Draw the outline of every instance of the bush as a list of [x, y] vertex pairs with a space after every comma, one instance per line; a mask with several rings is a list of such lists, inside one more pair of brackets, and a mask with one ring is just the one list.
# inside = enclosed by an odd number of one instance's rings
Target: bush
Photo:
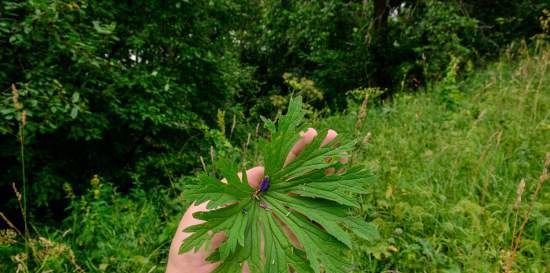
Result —
[[21, 268], [21, 272], [45, 272], [49, 270], [56, 272], [164, 272], [166, 259], [171, 239], [181, 214], [181, 201], [174, 192], [160, 191], [156, 193], [147, 193], [142, 190], [134, 190], [129, 194], [121, 195], [112, 184], [101, 180], [97, 175], [91, 179], [91, 187], [85, 194], [78, 196], [73, 193], [69, 184], [65, 184], [65, 191], [70, 201], [68, 209], [69, 216], [63, 221], [63, 225], [58, 229], [38, 227], [39, 233], [31, 238], [28, 250], [31, 256], [26, 256], [26, 250], [23, 236], [3, 234], [0, 238], [7, 238], [0, 246], [0, 269], [4, 272], [12, 272], [14, 267]]
[[[56, 1], [4, 1], [0, 6], [0, 46], [5, 49], [0, 54], [0, 82], [4, 83], [0, 97], [0, 170], [0, 186], [5, 194], [9, 194], [11, 182], [21, 180], [19, 146], [16, 139], [21, 113], [25, 113], [24, 139], [31, 206], [41, 210], [33, 216], [48, 215], [55, 211], [56, 217], [63, 206], [61, 190], [63, 184], [70, 183], [77, 192], [84, 192], [88, 185], [77, 182], [98, 173], [117, 184], [124, 192], [135, 183], [149, 188], [168, 184], [169, 180], [200, 167], [199, 155], [207, 154], [211, 145], [225, 137], [212, 132], [216, 127], [216, 110], [224, 108], [229, 115], [240, 112], [239, 105], [234, 103], [245, 87], [253, 87], [249, 69], [238, 62], [238, 46], [227, 38], [238, 17], [233, 16], [239, 8], [231, 2], [217, 1], [216, 6], [206, 3], [183, 3], [167, 5], [163, 2], [132, 3], [95, 1], [87, 2]], [[14, 108], [13, 99], [17, 96], [18, 106]], [[12, 93], [10, 83], [14, 83], [16, 90]], [[238, 143], [240, 136], [233, 139]]]

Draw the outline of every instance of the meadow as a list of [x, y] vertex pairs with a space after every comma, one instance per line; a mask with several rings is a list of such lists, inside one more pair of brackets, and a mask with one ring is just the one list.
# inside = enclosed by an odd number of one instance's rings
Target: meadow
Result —
[[[353, 258], [360, 262], [360, 272], [379, 272], [387, 270], [406, 272], [504, 272], [515, 230], [516, 213], [523, 215], [529, 206], [534, 206], [513, 267], [513, 272], [548, 272], [550, 268], [550, 217], [550, 193], [547, 187], [541, 191], [532, 205], [531, 195], [539, 182], [550, 147], [549, 112], [550, 95], [548, 66], [550, 54], [545, 53], [521, 59], [507, 54], [498, 62], [462, 81], [432, 87], [434, 92], [401, 96], [389, 105], [369, 108], [363, 131], [373, 134], [363, 151], [362, 159], [375, 170], [379, 178], [370, 200], [366, 201], [363, 213], [381, 227], [383, 240], [373, 246], [367, 246]], [[342, 132], [350, 131], [353, 126], [355, 114], [334, 116], [323, 123]], [[519, 211], [516, 211], [517, 188], [523, 178], [526, 184]]]

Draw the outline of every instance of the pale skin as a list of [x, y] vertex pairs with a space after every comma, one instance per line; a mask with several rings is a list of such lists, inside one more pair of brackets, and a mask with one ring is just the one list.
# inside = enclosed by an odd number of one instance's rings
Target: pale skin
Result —
[[[207, 211], [205, 203], [198, 205], [192, 204], [187, 210], [180, 221], [178, 228], [171, 244], [167, 266], [166, 273], [210, 273], [217, 267], [218, 263], [211, 263], [205, 260], [212, 253], [212, 249], [218, 248], [225, 239], [224, 235], [220, 233], [213, 235], [212, 242], [212, 247], [207, 252], [204, 247], [195, 252], [191, 251], [184, 253], [179, 253], [180, 246], [185, 239], [191, 235], [191, 233], [182, 232], [188, 227], [202, 223], [202, 221], [194, 218], [193, 213], [201, 211]], [[307, 131], [300, 133], [301, 137], [295, 144], [286, 158], [285, 165], [296, 158], [306, 145], [310, 144], [317, 135], [317, 131], [310, 127]], [[246, 171], [248, 182], [251, 188], [257, 189], [264, 176], [264, 166], [256, 166]], [[321, 145], [325, 145], [332, 141], [337, 135], [336, 131], [329, 129], [327, 135]], [[286, 232], [295, 244], [298, 244], [291, 232]], [[244, 265], [242, 273], [250, 273], [246, 265]], [[342, 158], [342, 163], [345, 163], [346, 159]]]

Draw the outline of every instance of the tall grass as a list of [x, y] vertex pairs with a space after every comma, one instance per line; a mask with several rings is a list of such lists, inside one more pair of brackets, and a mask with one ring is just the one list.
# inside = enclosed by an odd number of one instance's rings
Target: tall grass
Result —
[[[426, 93], [402, 94], [390, 103], [369, 108], [363, 133], [371, 132], [372, 136], [363, 152], [363, 163], [376, 170], [379, 178], [369, 199], [365, 201], [362, 213], [381, 227], [384, 239], [355, 253], [355, 261], [360, 272], [499, 272], [503, 270], [514, 235], [513, 230], [515, 213], [514, 206], [517, 182], [525, 178], [527, 192], [534, 192], [545, 160], [545, 153], [550, 150], [550, 75], [548, 68], [550, 61], [550, 51], [541, 49], [539, 53], [533, 55], [524, 49], [512, 51], [504, 55], [501, 61], [461, 82], [456, 82], [449, 86], [435, 86]], [[531, 206], [521, 206], [521, 214], [532, 206], [532, 212], [524, 227], [523, 240], [518, 240], [517, 253], [510, 272], [550, 272], [550, 192], [543, 187]], [[337, 115], [321, 123], [352, 135], [357, 117], [355, 113]]]

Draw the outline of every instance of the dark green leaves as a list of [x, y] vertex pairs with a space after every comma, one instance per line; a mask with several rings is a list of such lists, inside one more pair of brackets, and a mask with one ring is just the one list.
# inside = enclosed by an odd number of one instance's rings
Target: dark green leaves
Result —
[[[292, 269], [298, 272], [346, 272], [350, 267], [348, 256], [353, 244], [353, 234], [365, 240], [375, 239], [378, 235], [375, 227], [366, 223], [363, 219], [356, 218], [350, 215], [350, 208], [359, 207], [356, 195], [366, 193], [365, 185], [371, 177], [370, 173], [360, 166], [350, 167], [339, 162], [351, 153], [355, 143], [342, 143], [338, 137], [327, 145], [320, 147], [327, 131], [318, 136], [300, 152], [296, 158], [285, 166], [285, 161], [290, 150], [298, 139], [303, 119], [301, 97], [290, 101], [288, 113], [276, 122], [265, 120], [266, 126], [271, 134], [271, 139], [262, 141], [260, 146], [264, 161], [265, 175], [269, 177], [269, 188], [263, 192], [249, 187], [246, 177], [239, 179], [237, 164], [221, 158], [215, 164], [220, 176], [226, 178], [223, 184], [218, 178], [204, 174], [199, 176], [200, 183], [189, 190], [187, 197], [198, 203], [208, 202], [209, 211], [193, 214], [196, 218], [206, 222], [190, 227], [184, 231], [193, 233], [183, 243], [180, 251], [184, 252], [197, 249], [206, 244], [208, 245], [213, 233], [223, 232], [226, 236], [225, 242], [211, 255], [210, 260], [222, 262], [215, 272], [226, 273], [239, 272], [245, 262], [252, 272], [268, 272], [276, 273], [287, 272]], [[337, 172], [325, 172], [330, 168], [334, 168]], [[288, 238], [292, 234], [297, 241]]]

